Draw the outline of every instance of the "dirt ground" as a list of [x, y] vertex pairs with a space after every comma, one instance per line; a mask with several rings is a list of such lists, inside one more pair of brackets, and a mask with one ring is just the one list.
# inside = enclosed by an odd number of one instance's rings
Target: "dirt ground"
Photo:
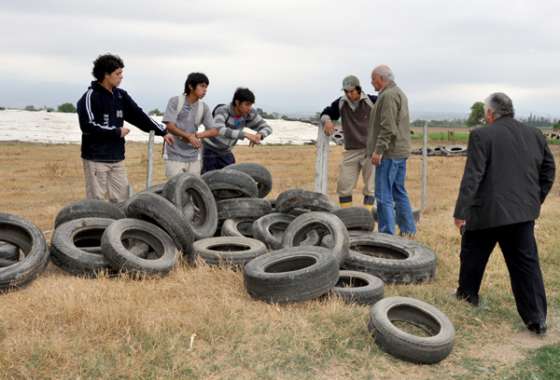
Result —
[[[434, 366], [413, 365], [393, 358], [379, 350], [367, 330], [368, 307], [347, 305], [334, 298], [285, 306], [269, 305], [252, 300], [245, 291], [241, 274], [227, 269], [199, 266], [195, 268], [180, 266], [166, 278], [137, 281], [125, 278], [82, 279], [66, 274], [51, 265], [43, 275], [25, 289], [0, 295], [0, 379], [140, 378], [153, 379], [173, 378], [196, 379], [238, 378], [265, 379], [311, 378], [330, 379], [352, 378], [389, 379], [461, 379], [504, 378], [533, 348], [560, 343], [558, 273], [560, 242], [557, 224], [560, 219], [560, 193], [557, 183], [544, 206], [536, 230], [549, 303], [549, 334], [544, 338], [534, 337], [526, 331], [516, 312], [505, 265], [498, 248], [491, 258], [481, 291], [485, 306], [474, 309], [450, 296], [456, 285], [460, 237], [452, 224], [452, 213], [465, 161], [462, 157], [453, 158], [433, 157], [429, 159], [428, 206], [421, 218], [417, 240], [431, 247], [438, 256], [437, 277], [432, 283], [406, 286], [386, 286], [386, 294], [417, 297], [435, 305], [449, 316], [456, 328], [455, 348], [449, 358]], [[66, 204], [85, 197], [79, 146], [14, 143], [0, 143], [0, 211], [19, 215], [37, 224], [50, 240], [55, 214]], [[261, 146], [256, 148], [236, 147], [238, 162], [258, 162], [268, 167], [274, 178], [272, 197], [289, 188], [313, 189], [315, 151], [313, 146]], [[137, 192], [145, 187], [147, 157], [145, 144], [128, 144], [126, 162], [131, 183]], [[413, 156], [409, 159], [407, 187], [414, 206], [419, 206], [421, 157]], [[331, 147], [329, 195], [336, 202], [335, 182], [342, 151], [341, 147]], [[156, 146], [155, 183], [164, 181], [161, 146]], [[360, 185], [354, 196], [356, 206], [361, 202]], [[558, 163], [560, 150], [553, 148]]]

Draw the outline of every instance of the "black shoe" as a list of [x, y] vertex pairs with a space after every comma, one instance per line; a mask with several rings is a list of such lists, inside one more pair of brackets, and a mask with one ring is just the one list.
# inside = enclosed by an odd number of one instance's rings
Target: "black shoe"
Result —
[[528, 330], [539, 336], [541, 336], [545, 335], [547, 330], [547, 326], [545, 322], [534, 322], [536, 323], [531, 323], [527, 325]]
[[479, 306], [479, 297], [477, 296], [469, 295], [457, 290], [455, 293], [455, 297], [459, 300], [465, 301], [472, 305], [472, 306], [477, 307]]

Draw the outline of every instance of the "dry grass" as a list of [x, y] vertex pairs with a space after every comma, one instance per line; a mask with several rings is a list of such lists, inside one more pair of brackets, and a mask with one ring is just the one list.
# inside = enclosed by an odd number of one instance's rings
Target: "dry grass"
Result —
[[[85, 378], [144, 378], [148, 379], [181, 378], [187, 379], [248, 378], [262, 379], [313, 378], [329, 379], [348, 378], [400, 379], [497, 378], [526, 356], [529, 349], [560, 342], [558, 318], [560, 277], [558, 273], [560, 241], [557, 231], [560, 209], [557, 185], [546, 203], [536, 229], [550, 306], [550, 334], [544, 339], [535, 338], [526, 333], [516, 312], [503, 259], [498, 251], [491, 258], [481, 293], [488, 302], [482, 309], [473, 309], [449, 296], [457, 284], [459, 237], [452, 224], [451, 216], [465, 158], [430, 158], [429, 185], [429, 206], [419, 225], [418, 239], [432, 247], [438, 254], [438, 273], [435, 281], [425, 285], [387, 287], [386, 294], [418, 297], [436, 305], [449, 315], [457, 330], [456, 347], [448, 359], [435, 366], [419, 366], [396, 360], [380, 351], [367, 331], [368, 308], [346, 305], [335, 299], [285, 306], [268, 305], [251, 299], [244, 291], [241, 273], [204, 266], [178, 268], [167, 278], [156, 280], [104, 279], [91, 280], [72, 277], [52, 267], [28, 288], [0, 296], [0, 378], [68, 379]], [[2, 143], [0, 147], [0, 210], [28, 218], [45, 231], [50, 230], [56, 213], [64, 204], [84, 197], [79, 146]], [[237, 161], [254, 161], [267, 165], [275, 179], [273, 195], [292, 187], [313, 188], [314, 147], [260, 147], [253, 149], [237, 147]], [[129, 144], [127, 148], [129, 177], [136, 190], [143, 188], [145, 179], [145, 144]], [[409, 165], [408, 188], [414, 204], [418, 206], [420, 159], [412, 156]], [[342, 149], [332, 147], [330, 195], [335, 201], [335, 176]], [[164, 180], [159, 146], [155, 171], [156, 183]], [[362, 199], [357, 191], [356, 204]]]

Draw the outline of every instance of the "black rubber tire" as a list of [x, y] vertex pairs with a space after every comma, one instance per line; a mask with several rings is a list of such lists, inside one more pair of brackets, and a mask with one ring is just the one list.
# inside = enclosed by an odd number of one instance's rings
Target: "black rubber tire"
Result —
[[19, 260], [20, 256], [19, 250], [17, 246], [4, 242], [0, 241], [0, 259], [3, 259], [11, 261], [15, 261]]
[[103, 200], [93, 199], [84, 199], [64, 206], [58, 213], [55, 219], [54, 226], [56, 228], [63, 223], [76, 219], [87, 218], [91, 217], [115, 219], [116, 220], [125, 218], [124, 212], [120, 209], [118, 205]]
[[[101, 249], [95, 250], [91, 247], [100, 246], [103, 233], [108, 226], [116, 220], [104, 218], [82, 218], [69, 221], [58, 226], [54, 231], [51, 241], [51, 261], [58, 267], [71, 274], [92, 277], [102, 272], [112, 272], [111, 264], [103, 254]], [[86, 246], [91, 248], [84, 249], [77, 246], [80, 236]]]
[[24, 256], [16, 263], [6, 267], [0, 268], [0, 291], [14, 289], [25, 286], [42, 273], [48, 264], [49, 258], [49, 252], [46, 240], [42, 232], [32, 223], [20, 217], [10, 214], [0, 213], [0, 241], [6, 242], [15, 246], [23, 252]]
[[257, 184], [258, 192], [258, 197], [263, 198], [267, 196], [270, 192], [272, 188], [272, 176], [268, 169], [260, 164], [254, 163], [239, 163], [235, 164], [229, 165], [226, 168], [240, 171], [250, 175]]
[[[420, 221], [421, 211], [419, 208], [414, 208], [413, 210], [412, 208], [413, 217], [416, 223], [417, 223]], [[373, 207], [371, 213], [373, 217], [375, 223], [378, 223], [378, 218], [377, 211], [376, 207]]]
[[244, 271], [244, 281], [247, 291], [253, 298], [273, 303], [301, 302], [319, 297], [329, 292], [334, 286], [338, 279], [338, 264], [335, 257], [326, 249], [321, 247], [303, 246], [278, 250], [256, 258], [246, 265]]
[[212, 236], [216, 233], [217, 225], [217, 206], [213, 195], [209, 187], [200, 177], [187, 173], [183, 173], [171, 178], [165, 185], [162, 192], [163, 196], [170, 201], [177, 207], [191, 227], [194, 234], [194, 239], [196, 240]]
[[333, 214], [340, 218], [348, 230], [373, 231], [375, 227], [375, 222], [371, 212], [367, 209], [363, 207], [350, 207], [348, 208], [341, 208], [334, 211], [333, 210]]
[[148, 189], [146, 189], [147, 192], [151, 192], [161, 196], [163, 196], [163, 191], [166, 184], [166, 182], [162, 183], [150, 186]]
[[364, 305], [372, 305], [384, 297], [384, 284], [381, 279], [368, 273], [353, 271], [341, 270], [339, 273], [339, 278], [337, 283], [331, 292], [348, 303], [354, 303]]
[[[381, 278], [386, 283], [407, 284], [428, 281], [434, 278], [436, 269], [436, 254], [429, 248], [415, 241], [387, 234], [371, 232], [358, 234], [354, 233], [350, 234], [350, 251], [347, 258], [342, 264], [342, 268], [370, 273]], [[384, 257], [379, 257], [372, 255], [375, 253]]]
[[154, 224], [161, 228], [170, 235], [177, 247], [183, 254], [187, 261], [192, 263], [195, 259], [192, 250], [192, 244], [194, 240], [194, 234], [191, 227], [183, 217], [179, 211], [173, 204], [163, 197], [153, 193], [142, 192], [133, 196], [127, 206], [125, 215], [129, 218], [140, 219]]
[[445, 156], [465, 156], [467, 153], [467, 147], [463, 145], [452, 145], [450, 146], [445, 146], [441, 148], [442, 154]]
[[214, 170], [204, 173], [201, 177], [209, 187], [217, 201], [226, 199], [239, 198], [258, 198], [258, 189], [257, 184], [250, 175], [240, 171], [231, 169], [222, 169], [220, 170]]
[[0, 258], [0, 268], [8, 267], [9, 266], [13, 265], [17, 263], [17, 260], [12, 260]]
[[218, 218], [221, 222], [227, 219], [251, 219], [255, 220], [263, 216], [271, 213], [272, 211], [270, 204], [267, 200], [258, 198], [238, 198], [223, 200], [217, 202], [218, 212]]
[[183, 217], [178, 209], [169, 201], [165, 198], [156, 194], [147, 192], [142, 192], [133, 196], [127, 206], [126, 211], [126, 217], [144, 220], [154, 224], [160, 227], [171, 236], [177, 247], [183, 254], [183, 255], [191, 264], [194, 260], [192, 246], [194, 239], [194, 234], [191, 227]]
[[287, 213], [295, 209], [303, 209], [311, 211], [316, 211], [333, 212], [337, 207], [331, 202], [327, 196], [321, 193], [313, 192], [300, 189], [292, 189], [283, 192], [276, 198], [276, 209], [278, 212]]
[[270, 213], [254, 221], [252, 228], [254, 238], [264, 242], [270, 249], [277, 250], [282, 248], [282, 241], [285, 231], [290, 223], [295, 219], [295, 216], [281, 213]]
[[254, 219], [226, 219], [223, 224], [221, 230], [221, 236], [241, 237], [254, 238], [252, 228]]
[[195, 242], [193, 247], [196, 255], [202, 258], [208, 265], [218, 265], [243, 266], [247, 263], [255, 258], [268, 252], [268, 250], [264, 243], [255, 239], [243, 237], [235, 237], [230, 236], [226, 237], [217, 237], [199, 240]]
[[[102, 236], [101, 243], [101, 249], [115, 271], [130, 273], [134, 275], [164, 275], [170, 272], [177, 263], [179, 257], [179, 253], [171, 237], [162, 229], [155, 225], [139, 219], [121, 219], [108, 226]], [[141, 241], [149, 246], [156, 252], [157, 259], [146, 259], [138, 256], [125, 246], [123, 242], [130, 239]]]
[[[398, 358], [415, 363], [430, 364], [438, 363], [447, 357], [452, 352], [455, 335], [455, 330], [453, 324], [445, 314], [433, 306], [420, 300], [404, 297], [388, 297], [379, 301], [371, 308], [368, 329], [374, 335], [376, 344], [384, 351]], [[403, 331], [393, 324], [394, 321], [404, 321], [424, 330], [430, 336], [426, 337], [419, 336]]]
[[323, 237], [327, 235], [331, 235], [330, 244], [327, 248], [336, 258], [339, 265], [343, 263], [349, 252], [349, 235], [347, 230], [342, 221], [335, 215], [323, 212], [311, 212], [300, 215], [292, 221], [286, 230], [283, 239], [283, 248], [295, 247], [309, 243], [304, 243], [309, 237], [309, 232], [315, 230], [320, 235], [317, 244], [321, 243]]

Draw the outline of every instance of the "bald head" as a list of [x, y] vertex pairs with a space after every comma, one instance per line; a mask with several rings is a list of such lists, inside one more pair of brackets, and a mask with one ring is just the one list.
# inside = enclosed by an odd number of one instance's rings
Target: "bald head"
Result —
[[372, 84], [377, 91], [383, 90], [387, 85], [394, 82], [395, 78], [393, 73], [390, 67], [386, 65], [378, 65], [372, 72]]

